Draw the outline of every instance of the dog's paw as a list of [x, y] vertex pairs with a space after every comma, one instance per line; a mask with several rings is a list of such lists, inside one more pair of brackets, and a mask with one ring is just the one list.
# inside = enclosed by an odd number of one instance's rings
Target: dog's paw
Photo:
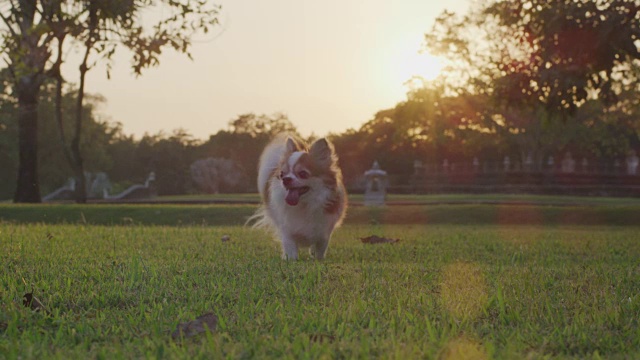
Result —
[[325, 258], [326, 250], [326, 246], [323, 250], [319, 251], [316, 246], [317, 245], [312, 245], [309, 249], [309, 253], [311, 256], [313, 258], [317, 260], [322, 260]]
[[285, 253], [282, 253], [281, 258], [282, 260], [289, 261], [296, 261], [298, 260], [298, 256], [296, 255], [289, 255]]

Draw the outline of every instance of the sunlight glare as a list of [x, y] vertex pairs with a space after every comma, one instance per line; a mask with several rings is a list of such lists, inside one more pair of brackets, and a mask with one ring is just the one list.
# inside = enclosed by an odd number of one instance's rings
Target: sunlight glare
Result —
[[407, 81], [413, 77], [420, 77], [427, 81], [433, 81], [440, 75], [445, 66], [444, 61], [442, 58], [435, 56], [427, 52], [416, 53], [404, 60], [406, 61], [401, 65], [403, 81]]
[[482, 269], [476, 264], [461, 262], [456, 262], [446, 266], [443, 270], [442, 278], [442, 282], [440, 286], [440, 299], [443, 306], [455, 318], [459, 320], [474, 319], [480, 315], [486, 307], [488, 302], [488, 294], [485, 280]]

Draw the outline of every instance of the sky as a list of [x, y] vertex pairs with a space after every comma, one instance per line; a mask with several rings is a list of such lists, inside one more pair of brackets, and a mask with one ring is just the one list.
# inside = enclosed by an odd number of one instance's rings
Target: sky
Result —
[[209, 34], [195, 37], [192, 49], [193, 60], [169, 50], [161, 55], [159, 67], [145, 71], [141, 77], [134, 77], [126, 51], [117, 57], [108, 80], [104, 68], [97, 67], [87, 74], [87, 92], [102, 94], [107, 102], [99, 109], [101, 117], [122, 123], [124, 132], [139, 137], [146, 133], [170, 132], [181, 127], [197, 139], [205, 139], [222, 129], [227, 129], [229, 121], [244, 113], [268, 114], [284, 112], [302, 134], [322, 136], [332, 132], [339, 133], [351, 128], [357, 129], [381, 110], [392, 107], [406, 98], [406, 82], [414, 73], [430, 77], [437, 73], [439, 63], [427, 55], [419, 55], [424, 34], [431, 29], [436, 18], [444, 9], [465, 13], [471, 0], [436, 1], [432, 0], [328, 0], [320, 1], [298, 0], [221, 0], [220, 28]]

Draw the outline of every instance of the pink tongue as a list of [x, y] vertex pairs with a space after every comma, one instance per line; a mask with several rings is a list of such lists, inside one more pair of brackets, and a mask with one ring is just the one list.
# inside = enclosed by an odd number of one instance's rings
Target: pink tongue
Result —
[[291, 189], [287, 191], [287, 194], [285, 199], [288, 205], [292, 206], [296, 206], [298, 204], [300, 196], [299, 191], [298, 189]]

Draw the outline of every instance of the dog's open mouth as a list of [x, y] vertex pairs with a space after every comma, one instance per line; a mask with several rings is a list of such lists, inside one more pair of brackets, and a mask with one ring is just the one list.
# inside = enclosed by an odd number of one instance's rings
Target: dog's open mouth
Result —
[[298, 204], [299, 201], [301, 196], [306, 193], [310, 190], [310, 188], [306, 186], [302, 186], [304, 187], [295, 187], [289, 188], [287, 189], [287, 193], [285, 199], [288, 205], [294, 206]]

